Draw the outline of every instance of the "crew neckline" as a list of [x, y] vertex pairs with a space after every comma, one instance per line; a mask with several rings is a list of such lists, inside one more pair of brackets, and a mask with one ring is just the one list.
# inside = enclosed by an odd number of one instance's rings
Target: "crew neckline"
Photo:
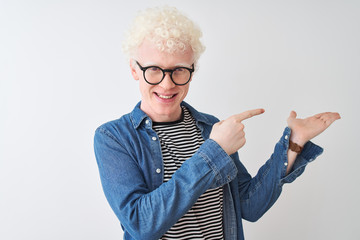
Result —
[[184, 109], [185, 107], [180, 108], [182, 109], [181, 115], [180, 119], [176, 120], [177, 121], [165, 122], [153, 122], [153, 126], [166, 125], [172, 125], [180, 123], [184, 120]]

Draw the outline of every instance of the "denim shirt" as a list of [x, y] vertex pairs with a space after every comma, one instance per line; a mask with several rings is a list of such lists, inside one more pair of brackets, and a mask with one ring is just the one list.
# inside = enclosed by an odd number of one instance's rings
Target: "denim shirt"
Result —
[[292, 182], [303, 173], [306, 165], [322, 153], [323, 149], [310, 141], [306, 144], [294, 163], [293, 169], [286, 177], [287, 155], [291, 130], [286, 127], [270, 158], [259, 170], [255, 177], [251, 177], [241, 162], [237, 153], [230, 156], [214, 141], [209, 138], [213, 124], [219, 121], [217, 118], [197, 111], [187, 103], [183, 102], [183, 106], [187, 107], [195, 119], [205, 141], [194, 155], [183, 163], [168, 182], [163, 183], [163, 161], [159, 139], [152, 127], [152, 121], [140, 108], [140, 101], [132, 112], [118, 119], [104, 124], [96, 130], [94, 140], [94, 149], [104, 193], [112, 209], [120, 221], [124, 234], [124, 239], [158, 239], [186, 213], [196, 201], [200, 195], [210, 188], [223, 187], [223, 224], [225, 240], [244, 239], [242, 220], [257, 221], [274, 203], [281, 193], [283, 184]]

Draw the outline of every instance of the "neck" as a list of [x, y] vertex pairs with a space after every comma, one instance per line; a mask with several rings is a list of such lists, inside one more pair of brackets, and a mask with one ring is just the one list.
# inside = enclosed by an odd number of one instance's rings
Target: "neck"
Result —
[[181, 119], [182, 113], [182, 109], [180, 105], [177, 107], [175, 111], [169, 111], [169, 113], [163, 112], [165, 113], [159, 113], [155, 111], [152, 110], [154, 109], [149, 109], [145, 106], [142, 103], [140, 106], [140, 109], [146, 113], [151, 119], [154, 122], [173, 122]]

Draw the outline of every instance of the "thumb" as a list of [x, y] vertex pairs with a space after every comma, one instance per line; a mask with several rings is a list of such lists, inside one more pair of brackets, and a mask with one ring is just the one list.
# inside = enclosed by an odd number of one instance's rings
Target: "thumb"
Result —
[[291, 111], [289, 118], [293, 118], [292, 119], [297, 117], [297, 113], [295, 111]]
[[289, 116], [287, 120], [288, 123], [295, 119], [297, 117], [297, 113], [295, 111], [291, 111]]

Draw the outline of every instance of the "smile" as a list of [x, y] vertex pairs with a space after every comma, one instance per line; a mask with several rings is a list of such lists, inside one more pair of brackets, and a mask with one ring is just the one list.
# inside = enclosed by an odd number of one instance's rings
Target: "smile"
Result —
[[156, 93], [157, 96], [163, 99], [169, 99], [173, 98], [176, 94], [172, 95], [163, 95]]

